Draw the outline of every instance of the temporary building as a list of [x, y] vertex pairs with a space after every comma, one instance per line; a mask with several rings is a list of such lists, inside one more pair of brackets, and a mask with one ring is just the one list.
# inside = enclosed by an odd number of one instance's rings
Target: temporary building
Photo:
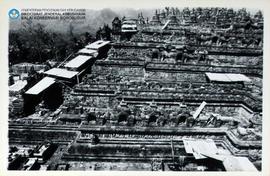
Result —
[[53, 84], [55, 83], [55, 79], [53, 78], [48, 77], [44, 77], [43, 79], [36, 84], [26, 92], [24, 93], [27, 94], [37, 95], [39, 94], [44, 91], [44, 90], [48, 88]]

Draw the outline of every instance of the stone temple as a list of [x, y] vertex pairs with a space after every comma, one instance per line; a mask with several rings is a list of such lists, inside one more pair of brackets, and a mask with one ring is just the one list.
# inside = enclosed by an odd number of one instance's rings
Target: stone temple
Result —
[[[135, 17], [115, 17], [112, 22], [110, 31], [101, 29], [98, 41], [85, 46], [64, 61], [43, 72], [39, 82], [26, 89], [20, 89], [25, 83], [19, 82], [10, 86], [9, 144], [11, 148], [16, 146], [19, 150], [10, 150], [8, 170], [82, 170], [185, 171], [260, 171], [262, 156], [262, 98], [263, 32], [263, 17], [260, 11], [254, 14], [249, 13], [246, 9], [212, 8], [167, 8], [154, 10], [152, 18], [146, 18], [142, 12]], [[20, 71], [20, 66], [14, 67], [13, 72]], [[29, 112], [26, 116], [23, 111]]]

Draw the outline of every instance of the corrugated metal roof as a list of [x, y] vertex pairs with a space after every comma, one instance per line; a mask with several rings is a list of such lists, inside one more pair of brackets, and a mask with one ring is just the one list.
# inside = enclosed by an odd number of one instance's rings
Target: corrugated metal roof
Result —
[[85, 54], [89, 54], [95, 57], [98, 55], [98, 52], [95, 50], [84, 48], [82, 49], [81, 49], [77, 52], [80, 53]]
[[14, 84], [10, 86], [9, 85], [9, 90], [13, 92], [17, 92], [21, 90], [27, 85], [27, 81], [25, 80], [20, 80], [18, 81]]
[[210, 155], [212, 154], [213, 155], [217, 153], [217, 148], [214, 141], [211, 139], [204, 140], [192, 139], [183, 139], [185, 149], [186, 153], [194, 154], [192, 155], [196, 158], [194, 159], [201, 159], [208, 158], [202, 154], [205, 153], [206, 153]]
[[246, 76], [242, 74], [226, 73], [210, 73], [208, 72], [204, 74], [208, 75], [207, 76], [211, 81], [226, 82], [250, 82], [251, 80]]
[[107, 41], [99, 40], [86, 46], [85, 48], [91, 49], [95, 49], [96, 50], [110, 43], [110, 41]]
[[162, 28], [163, 31], [166, 27], [167, 27], [171, 20], [168, 20], [164, 25]]
[[232, 156], [230, 157], [226, 157], [223, 162], [224, 168], [225, 166], [226, 171], [258, 171], [255, 166], [251, 163], [247, 157], [236, 157]]
[[55, 83], [55, 79], [54, 78], [46, 77], [45, 77], [26, 92], [26, 94], [38, 95], [39, 94], [49, 87], [53, 84]]
[[93, 57], [89, 56], [78, 55], [78, 56], [71, 60], [63, 66], [71, 68], [77, 68], [81, 66]]
[[63, 78], [67, 78], [70, 79], [77, 75], [79, 73], [75, 71], [70, 71], [65, 69], [57, 68], [53, 68], [45, 72], [45, 74], [59, 77]]
[[207, 77], [212, 81], [227, 82], [231, 82], [231, 80], [225, 75], [227, 74], [221, 73], [206, 73]]
[[244, 81], [249, 82], [251, 81], [248, 77], [242, 74], [227, 74], [227, 78], [228, 76], [230, 80], [234, 82]]
[[222, 162], [226, 171], [257, 171], [256, 167], [249, 160], [247, 157], [236, 157], [232, 155], [229, 153], [222, 151], [221, 153], [220, 151], [217, 147], [215, 143], [212, 139], [203, 140], [195, 139], [183, 139], [185, 149], [186, 153], [193, 154], [196, 160], [197, 159], [201, 159], [210, 158], [215, 159]]
[[207, 103], [204, 101], [203, 101], [199, 107], [195, 112], [193, 115], [193, 118], [196, 119], [204, 108]]

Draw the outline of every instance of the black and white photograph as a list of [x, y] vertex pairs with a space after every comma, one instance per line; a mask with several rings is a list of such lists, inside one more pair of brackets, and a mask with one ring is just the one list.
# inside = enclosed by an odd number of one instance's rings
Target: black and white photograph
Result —
[[8, 127], [7, 138], [8, 148], [6, 157], [7, 163], [6, 169], [10, 171], [137, 171], [168, 172], [203, 172], [207, 171], [226, 172], [239, 171], [256, 173], [262, 171], [263, 109], [264, 20], [265, 14], [263, 9], [243, 6], [238, 7], [196, 6], [184, 6], [180, 3], [173, 5], [139, 7], [114, 7], [94, 8], [90, 6], [82, 8], [15, 8], [8, 9], [8, 81]]

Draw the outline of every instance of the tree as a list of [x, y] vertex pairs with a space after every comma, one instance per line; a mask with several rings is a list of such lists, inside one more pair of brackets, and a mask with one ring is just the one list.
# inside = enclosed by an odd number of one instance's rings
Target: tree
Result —
[[93, 41], [93, 37], [91, 36], [89, 32], [85, 32], [84, 35], [85, 39], [84, 44], [88, 44], [88, 43]]

